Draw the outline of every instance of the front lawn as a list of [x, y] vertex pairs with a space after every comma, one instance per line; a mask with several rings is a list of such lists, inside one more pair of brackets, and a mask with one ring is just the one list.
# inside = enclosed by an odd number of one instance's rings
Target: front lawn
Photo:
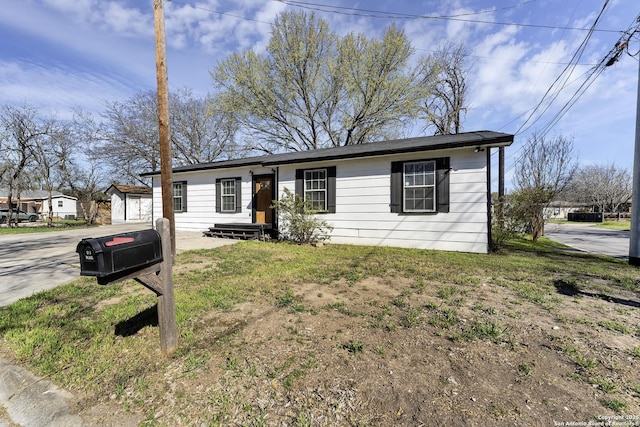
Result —
[[160, 354], [154, 295], [133, 281], [106, 287], [97, 285], [92, 278], [83, 278], [0, 309], [0, 354], [63, 386], [81, 399], [78, 410], [89, 422], [154, 425], [551, 425], [555, 422], [587, 422], [608, 414], [640, 414], [640, 324], [639, 271], [617, 259], [563, 252], [544, 238], [535, 246], [525, 239], [511, 242], [501, 254], [485, 255], [329, 244], [319, 248], [275, 243], [245, 242], [216, 249], [179, 253], [174, 269], [179, 348], [169, 359]]
[[631, 225], [631, 221], [626, 221], [623, 220], [619, 221], [604, 221], [606, 222], [596, 224], [596, 226], [603, 228], [605, 228], [617, 230], [630, 230]]

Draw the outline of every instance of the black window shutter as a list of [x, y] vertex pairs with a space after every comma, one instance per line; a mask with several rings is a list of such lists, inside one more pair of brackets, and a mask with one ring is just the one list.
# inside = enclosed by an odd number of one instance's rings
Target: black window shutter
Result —
[[235, 212], [239, 214], [242, 210], [241, 189], [241, 185], [242, 181], [241, 177], [236, 177], [235, 180], [235, 191], [236, 207]]
[[332, 166], [327, 168], [327, 209], [328, 213], [336, 213], [336, 167]]
[[304, 169], [296, 169], [295, 180], [295, 194], [300, 196], [303, 200], [304, 198]]
[[450, 157], [445, 157], [436, 159], [436, 178], [437, 186], [436, 190], [437, 204], [437, 212], [447, 213], [449, 212], [450, 186]]
[[185, 181], [181, 183], [182, 187], [182, 212], [186, 212], [187, 210], [187, 182]]
[[218, 213], [222, 212], [221, 211], [221, 181], [220, 179], [216, 179], [215, 188], [215, 211]]
[[401, 213], [403, 205], [402, 201], [403, 199], [403, 187], [402, 183], [403, 175], [403, 162], [391, 162], [391, 175], [390, 184], [391, 186], [390, 191], [391, 195], [390, 206], [392, 213]]

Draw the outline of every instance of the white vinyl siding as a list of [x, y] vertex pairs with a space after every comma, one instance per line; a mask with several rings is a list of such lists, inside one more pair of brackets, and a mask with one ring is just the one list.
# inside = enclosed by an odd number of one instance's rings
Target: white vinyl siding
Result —
[[[317, 216], [333, 227], [330, 242], [340, 244], [382, 245], [414, 248], [486, 253], [488, 249], [488, 214], [486, 153], [477, 153], [471, 148], [385, 155], [371, 157], [277, 165], [276, 195], [281, 198], [285, 188], [294, 191], [297, 182], [305, 180], [303, 171], [326, 170], [328, 210], [335, 204], [335, 213], [323, 213]], [[252, 223], [251, 215], [254, 175], [272, 174], [275, 167], [253, 166], [174, 173], [175, 178], [188, 182], [189, 211], [176, 216], [176, 229], [202, 232], [217, 223]], [[449, 157], [449, 203], [447, 212], [407, 213], [395, 213], [390, 211], [391, 190], [390, 181], [392, 162], [410, 163], [427, 161]], [[237, 176], [236, 185], [241, 185], [242, 212], [236, 213], [216, 212], [216, 180], [230, 179]], [[154, 219], [162, 216], [160, 175], [153, 177], [154, 197]], [[306, 187], [300, 182], [300, 195]], [[336, 183], [328, 184], [333, 178]]]
[[[188, 191], [188, 210], [175, 217], [175, 226], [178, 230], [202, 232], [219, 223], [252, 223], [251, 209], [252, 191], [252, 173], [266, 175], [272, 173], [271, 168], [261, 168], [253, 166], [253, 168], [245, 167], [234, 168], [231, 174], [229, 169], [184, 172], [179, 174], [174, 172], [174, 178], [183, 180], [189, 184], [185, 187]], [[243, 210], [228, 212], [216, 212], [216, 181], [236, 178], [236, 187], [240, 196], [236, 198], [236, 206], [246, 200], [242, 205]], [[162, 196], [160, 175], [153, 177], [153, 221], [162, 217]]]
[[[53, 196], [52, 205], [53, 217], [62, 219], [69, 218], [75, 218], [77, 215], [77, 201], [75, 198], [68, 196]], [[42, 214], [45, 218], [49, 216], [49, 205], [47, 201], [43, 199], [42, 206]]]
[[[450, 151], [434, 151], [428, 155], [433, 158], [450, 157], [449, 212], [401, 214], [390, 212], [390, 162], [407, 162], [424, 161], [425, 153], [394, 155], [304, 164], [305, 170], [319, 169], [336, 165], [336, 214], [320, 217], [333, 227], [330, 242], [340, 244], [382, 245], [414, 248], [486, 253], [488, 248], [488, 233], [486, 156], [474, 153], [473, 149]], [[284, 188], [293, 189], [295, 184], [295, 172], [301, 165], [284, 165], [279, 167], [279, 179], [278, 194], [283, 194]]]

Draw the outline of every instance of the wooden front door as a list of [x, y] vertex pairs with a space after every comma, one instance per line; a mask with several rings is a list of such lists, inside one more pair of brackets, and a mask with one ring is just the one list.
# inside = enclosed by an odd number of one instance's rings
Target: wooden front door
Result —
[[255, 177], [254, 182], [255, 217], [255, 223], [273, 223], [273, 209], [270, 207], [274, 198], [274, 175], [267, 176]]

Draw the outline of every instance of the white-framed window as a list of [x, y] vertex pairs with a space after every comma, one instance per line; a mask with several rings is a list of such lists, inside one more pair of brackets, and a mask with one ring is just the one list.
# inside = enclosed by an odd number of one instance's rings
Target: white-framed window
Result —
[[187, 193], [186, 182], [173, 182], [173, 194], [174, 212], [185, 212], [187, 208], [186, 199]]
[[403, 212], [436, 212], [436, 162], [432, 160], [428, 161], [406, 162], [403, 166]]
[[304, 171], [304, 200], [310, 202], [311, 206], [314, 211], [327, 211], [327, 169], [313, 169]]
[[242, 206], [241, 202], [242, 194], [241, 195], [242, 187], [242, 177], [231, 177], [229, 178], [217, 178], [215, 181], [215, 210], [219, 213], [238, 213], [242, 212]]
[[236, 179], [223, 179], [220, 186], [221, 196], [221, 212], [236, 212]]
[[64, 204], [63, 200], [58, 200], [57, 203], [58, 208], [62, 208]]

